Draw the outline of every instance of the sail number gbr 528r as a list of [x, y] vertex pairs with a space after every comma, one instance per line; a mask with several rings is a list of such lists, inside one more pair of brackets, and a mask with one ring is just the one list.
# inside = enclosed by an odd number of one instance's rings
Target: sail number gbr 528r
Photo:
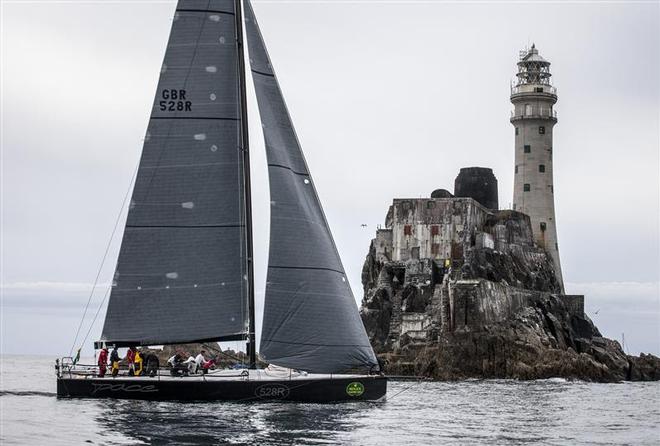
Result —
[[161, 99], [159, 102], [159, 107], [160, 111], [191, 111], [192, 102], [186, 99], [186, 90], [182, 89], [164, 89], [161, 93]]

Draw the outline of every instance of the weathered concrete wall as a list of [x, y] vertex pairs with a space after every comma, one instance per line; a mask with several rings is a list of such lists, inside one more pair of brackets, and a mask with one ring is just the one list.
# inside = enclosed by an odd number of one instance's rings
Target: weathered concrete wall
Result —
[[384, 262], [393, 260], [392, 257], [392, 229], [378, 229], [376, 234], [376, 238], [374, 242], [376, 249], [375, 253], [377, 261]]
[[[470, 237], [475, 235], [475, 229], [482, 226], [491, 212], [471, 198], [438, 199], [395, 199], [387, 215], [386, 226], [392, 232], [392, 248], [391, 261], [398, 261], [416, 260], [425, 258], [439, 260], [462, 259], [464, 250], [464, 244], [470, 242]], [[385, 256], [384, 252], [377, 251], [377, 257]]]

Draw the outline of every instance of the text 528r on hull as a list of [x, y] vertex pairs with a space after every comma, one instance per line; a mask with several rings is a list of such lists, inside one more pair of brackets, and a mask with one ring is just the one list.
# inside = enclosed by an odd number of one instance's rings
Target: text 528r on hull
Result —
[[[361, 318], [249, 0], [178, 0], [136, 176], [101, 337], [95, 346], [127, 347], [245, 340], [249, 355], [248, 372], [237, 377], [235, 371], [216, 371], [202, 376], [98, 377], [71, 362], [58, 368], [57, 392], [60, 397], [106, 397], [185, 400], [231, 400], [274, 399], [316, 402], [381, 399], [386, 393], [386, 378], [371, 374], [380, 370]], [[245, 29], [250, 66], [265, 142], [270, 191], [270, 243], [260, 347], [260, 359], [275, 366], [308, 372], [281, 377], [256, 369], [252, 216], [243, 25]]]

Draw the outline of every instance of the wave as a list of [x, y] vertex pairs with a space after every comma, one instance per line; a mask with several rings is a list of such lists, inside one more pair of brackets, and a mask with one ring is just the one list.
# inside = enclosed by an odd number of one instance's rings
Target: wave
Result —
[[52, 397], [56, 396], [56, 393], [52, 392], [38, 391], [0, 391], [0, 397], [3, 396], [41, 396]]

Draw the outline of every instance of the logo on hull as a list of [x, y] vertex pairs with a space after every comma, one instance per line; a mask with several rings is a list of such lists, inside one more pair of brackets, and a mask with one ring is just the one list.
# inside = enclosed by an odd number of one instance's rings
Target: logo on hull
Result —
[[277, 399], [283, 399], [289, 396], [290, 390], [288, 387], [282, 384], [265, 384], [260, 386], [255, 389], [255, 396], [260, 398]]
[[105, 383], [99, 384], [93, 383], [93, 389], [92, 394], [105, 391], [116, 392], [148, 393], [158, 392], [158, 389], [153, 385], [129, 384], [125, 384], [121, 383], [117, 384], [109, 383]]
[[364, 393], [365, 389], [363, 384], [360, 382], [352, 382], [347, 385], [346, 390], [347, 395], [354, 397], [360, 396]]

